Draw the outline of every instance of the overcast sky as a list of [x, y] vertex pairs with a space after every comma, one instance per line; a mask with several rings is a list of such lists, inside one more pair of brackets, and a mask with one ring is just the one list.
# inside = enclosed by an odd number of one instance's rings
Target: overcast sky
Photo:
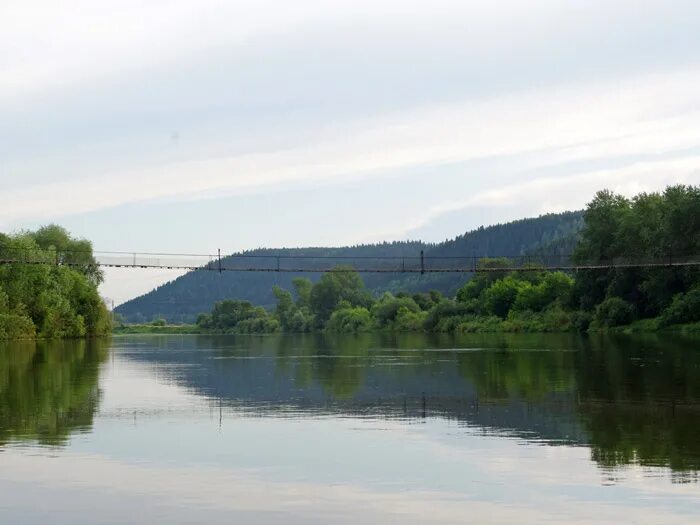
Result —
[[[2, 0], [0, 12], [0, 232], [55, 222], [92, 241], [98, 250], [224, 253], [261, 246], [335, 245], [407, 238], [442, 240], [483, 224], [581, 207], [603, 186], [629, 195], [679, 182], [700, 184], [700, 1], [552, 0], [426, 1], [234, 0], [80, 0], [70, 1]], [[118, 302], [145, 291], [172, 274], [111, 271], [102, 292]]]

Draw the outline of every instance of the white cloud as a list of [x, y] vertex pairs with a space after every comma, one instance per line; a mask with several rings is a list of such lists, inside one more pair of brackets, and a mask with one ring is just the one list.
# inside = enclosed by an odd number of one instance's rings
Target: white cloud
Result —
[[[696, 130], [699, 113], [686, 108], [700, 108], [700, 71], [682, 71], [676, 73], [638, 77], [622, 83], [597, 83], [493, 98], [384, 114], [316, 129], [310, 135], [308, 144], [264, 150], [257, 148], [238, 154], [186, 160], [148, 168], [135, 166], [79, 179], [68, 178], [39, 185], [21, 185], [22, 174], [6, 173], [18, 183], [0, 196], [4, 222], [32, 217], [48, 218], [66, 214], [81, 213], [140, 200], [175, 198], [193, 199], [222, 194], [265, 190], [287, 184], [307, 184], [337, 182], [393, 174], [408, 168], [461, 162], [477, 160], [499, 160], [528, 155], [521, 165], [530, 169], [583, 160], [606, 161], [614, 157], [657, 154], [678, 155], [677, 151], [700, 146]], [[473, 181], [482, 178], [475, 186], [495, 189], [499, 183], [508, 184], [524, 169], [514, 169], [511, 180], [487, 180], [484, 173], [465, 174], [465, 178]], [[448, 203], [440, 206], [453, 209], [455, 205]], [[289, 141], [294, 142], [294, 134], [290, 132]]]
[[700, 184], [700, 156], [691, 156], [666, 161], [648, 162], [640, 162], [618, 169], [607, 169], [590, 171], [557, 177], [547, 177], [478, 192], [465, 199], [442, 203], [433, 207], [413, 221], [406, 223], [403, 231], [379, 233], [378, 238], [406, 236], [441, 216], [454, 212], [463, 212], [469, 209], [501, 209], [509, 219], [527, 216], [581, 209], [589, 202], [598, 190], [607, 189], [630, 197], [642, 192], [658, 191], [669, 185], [678, 184]]
[[[613, 182], [625, 191], [682, 181], [695, 181], [700, 113], [700, 80], [696, 2], [681, 0], [662, 2], [617, 1], [497, 0], [491, 2], [378, 0], [347, 2], [256, 0], [103, 0], [28, 0], [0, 2], [0, 87], [0, 229], [30, 226], [40, 221], [74, 220], [88, 213], [138, 202], [185, 201], [357, 182], [396, 181], [393, 200], [410, 200], [426, 213], [391, 206], [374, 210], [373, 229], [361, 223], [333, 239], [362, 241], [404, 235], [449, 215], [490, 203], [495, 221], [583, 205], [593, 191]], [[207, 220], [205, 203], [182, 238], [193, 238]], [[96, 227], [95, 245], [111, 249], [111, 233]], [[262, 238], [272, 226], [250, 219], [246, 226]], [[299, 227], [275, 237], [290, 245], [298, 244]], [[303, 242], [327, 239], [310, 223]], [[457, 220], [444, 236], [470, 226]], [[418, 170], [428, 175], [420, 183], [408, 178]], [[462, 168], [463, 187], [454, 181]], [[343, 186], [338, 186], [336, 199], [343, 199]], [[521, 193], [540, 191], [536, 199]]]

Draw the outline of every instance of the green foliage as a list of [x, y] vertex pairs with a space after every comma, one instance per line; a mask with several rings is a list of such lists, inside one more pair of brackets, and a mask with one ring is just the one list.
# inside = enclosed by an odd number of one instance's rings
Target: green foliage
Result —
[[212, 328], [212, 318], [211, 314], [201, 313], [197, 316], [196, 323], [197, 326], [204, 329], [208, 329]]
[[531, 286], [522, 288], [519, 292], [513, 307], [516, 310], [529, 310], [537, 312], [542, 311], [550, 305], [556, 302], [561, 305], [569, 305], [574, 286], [574, 280], [569, 276], [561, 272], [546, 273], [540, 282], [535, 281]]
[[661, 319], [662, 324], [667, 326], [673, 324], [691, 323], [700, 321], [700, 285], [684, 294], [679, 294], [674, 297], [670, 305], [662, 312]]
[[423, 328], [428, 315], [428, 311], [413, 311], [405, 307], [400, 307], [397, 313], [392, 327], [395, 332], [416, 332], [423, 331]]
[[369, 331], [373, 328], [373, 324], [370, 312], [368, 309], [360, 306], [354, 307], [347, 302], [342, 302], [337, 310], [332, 313], [326, 327], [328, 331], [334, 332], [349, 333], [365, 332]]
[[[222, 263], [227, 267], [239, 266], [269, 268], [274, 267], [276, 256], [303, 256], [307, 267], [327, 268], [327, 261], [313, 257], [338, 257], [350, 262], [359, 257], [406, 257], [406, 267], [416, 267], [416, 258], [423, 248], [428, 265], [431, 257], [461, 257], [460, 263], [471, 267], [472, 259], [487, 258], [491, 254], [527, 255], [535, 252], [541, 257], [570, 254], [582, 224], [582, 212], [566, 212], [479, 228], [451, 240], [436, 244], [408, 241], [329, 248], [257, 249], [223, 258]], [[117, 307], [117, 312], [123, 314], [129, 322], [146, 322], [158, 315], [162, 315], [170, 322], [194, 322], [200, 312], [209, 311], [217, 301], [233, 298], [244, 300], [273, 309], [277, 301], [272, 291], [273, 284], [292, 292], [300, 307], [308, 306], [308, 299], [294, 281], [298, 279], [306, 281], [305, 290], [310, 290], [309, 281], [303, 276], [310, 276], [315, 283], [323, 272], [317, 274], [273, 273], [269, 272], [247, 273], [243, 280], [236, 272], [191, 272]], [[379, 296], [385, 291], [391, 291], [395, 296], [404, 291], [410, 294], [429, 294], [432, 289], [450, 298], [471, 277], [467, 274], [453, 273], [436, 274], [390, 273], [368, 273], [361, 276], [372, 295]], [[428, 310], [440, 301], [432, 298], [429, 306], [414, 298], [422, 310]], [[324, 319], [313, 324], [318, 328], [323, 325]]]
[[35, 327], [31, 320], [25, 316], [13, 313], [0, 313], [0, 340], [27, 339], [33, 339], [36, 335]]
[[389, 292], [386, 292], [372, 307], [371, 312], [376, 324], [380, 328], [393, 328], [400, 311], [404, 310], [404, 318], [407, 313], [419, 313], [421, 309], [413, 298], [405, 296], [400, 297], [396, 297]]
[[254, 306], [249, 301], [227, 300], [216, 303], [210, 315], [200, 314], [197, 324], [200, 328], [221, 333], [272, 333], [280, 330], [280, 321], [270, 316], [264, 308]]
[[596, 307], [595, 320], [601, 327], [612, 327], [629, 324], [635, 319], [635, 309], [633, 305], [618, 297], [609, 297]]
[[90, 242], [74, 239], [62, 228], [52, 225], [41, 228], [36, 232], [27, 232], [12, 236], [0, 235], [0, 258], [12, 260], [25, 258], [32, 261], [42, 261], [48, 264], [5, 264], [0, 267], [0, 312], [3, 316], [0, 338], [32, 337], [49, 338], [76, 338], [105, 335], [111, 330], [110, 315], [98, 293], [97, 286], [102, 280], [102, 275], [94, 262]]
[[499, 317], [505, 319], [520, 294], [528, 292], [525, 291], [533, 286], [529, 282], [519, 280], [512, 276], [509, 276], [498, 280], [482, 292], [482, 299], [483, 311], [489, 315], [494, 315]]
[[314, 320], [313, 316], [310, 311], [309, 302], [312, 283], [307, 279], [298, 278], [294, 282], [297, 293], [297, 302], [294, 303], [291, 293], [278, 287], [273, 287], [273, 292], [278, 301], [276, 309], [276, 314], [280, 328], [287, 332], [297, 333], [308, 332], [313, 328]]
[[136, 334], [159, 334], [163, 335], [170, 334], [177, 334], [181, 335], [188, 334], [198, 334], [204, 331], [199, 325], [187, 325], [189, 324], [173, 325], [155, 326], [151, 324], [121, 324], [113, 326], [113, 334], [117, 335]]
[[292, 281], [296, 294], [297, 298], [297, 306], [300, 308], [310, 308], [311, 292], [313, 285], [310, 279], [299, 277], [295, 277]]
[[[454, 240], [430, 247], [428, 257], [462, 257], [479, 246], [486, 252], [508, 246], [515, 231], [523, 237], [518, 250], [505, 250], [501, 252], [525, 254], [523, 261], [535, 261], [513, 272], [513, 259], [487, 257], [471, 260], [478, 270], [468, 282], [449, 280], [452, 299], [445, 298], [440, 290], [427, 290], [422, 286], [448, 283], [440, 277], [396, 276], [381, 286], [392, 290], [379, 295], [376, 276], [366, 277], [374, 285], [367, 288], [361, 276], [350, 267], [338, 267], [323, 274], [316, 283], [300, 277], [293, 278], [294, 294], [276, 286], [271, 289], [276, 302], [273, 325], [260, 320], [270, 316], [264, 311], [245, 319], [246, 330], [280, 329], [291, 333], [316, 330], [361, 331], [371, 327], [387, 331], [427, 330], [436, 332], [473, 331], [584, 331], [625, 326], [638, 319], [662, 317], [655, 326], [699, 321], [698, 291], [690, 291], [700, 283], [700, 269], [688, 267], [629, 268], [619, 264], [627, 260], [654, 260], [700, 254], [700, 189], [692, 186], [671, 186], [662, 193], [641, 194], [631, 199], [606, 191], [599, 192], [584, 212], [549, 216], [476, 230]], [[575, 262], [593, 265], [618, 264], [617, 268], [598, 268], [578, 271], [575, 279], [563, 272], [547, 272], [540, 266], [550, 255], [563, 256], [575, 245]], [[218, 323], [214, 312], [197, 322], [205, 330], [231, 330], [241, 321]], [[52, 311], [62, 313], [66, 306], [49, 296]], [[400, 251], [408, 245], [385, 244], [386, 249]], [[64, 330], [80, 332], [80, 322]], [[369, 288], [374, 289], [379, 298], [374, 300]], [[60, 322], [52, 318], [48, 322], [52, 327]], [[375, 249], [366, 246], [361, 249], [369, 252]], [[252, 303], [247, 303], [246, 309], [252, 311]]]
[[74, 239], [64, 228], [53, 224], [42, 227], [35, 232], [28, 234], [34, 240], [40, 249], [53, 252], [55, 257], [63, 264], [67, 264], [84, 275], [97, 286], [103, 281], [103, 273], [95, 263], [93, 256], [91, 242], [84, 239]]
[[[415, 293], [411, 296], [413, 300], [419, 307], [423, 311], [427, 311], [436, 305], [443, 299], [443, 295], [440, 291], [436, 290], [430, 290], [427, 292]], [[397, 298], [398, 296], [401, 294], [397, 294]]]
[[[602, 264], [614, 262], [641, 261], [669, 262], [691, 256], [697, 256], [700, 252], [700, 186], [669, 186], [663, 193], [642, 193], [631, 199], [606, 191], [599, 192], [584, 212], [585, 225], [573, 259], [583, 264]], [[608, 297], [619, 297], [633, 304], [641, 317], [653, 317], [659, 315], [671, 302], [676, 295], [687, 291], [700, 281], [700, 269], [676, 267], [657, 268], [648, 269], [620, 268], [612, 270], [586, 270], [577, 274], [576, 297], [582, 309], [591, 311]]]
[[472, 318], [472, 310], [465, 304], [449, 299], [442, 299], [435, 307], [431, 309], [426, 318], [424, 324], [424, 328], [428, 331], [445, 332], [454, 330], [458, 323], [465, 318]]
[[507, 268], [513, 264], [508, 259], [500, 258], [485, 258], [477, 261], [477, 268], [484, 271], [478, 274], [457, 291], [456, 297], [457, 301], [465, 303], [477, 298], [497, 280], [507, 277], [507, 271], [497, 271], [501, 268]]
[[371, 296], [365, 288], [364, 282], [358, 273], [350, 267], [339, 266], [328, 272], [312, 287], [310, 294], [310, 308], [316, 319], [317, 326], [322, 327], [342, 301], [346, 302], [352, 306], [360, 306], [366, 308], [370, 306], [372, 301]]

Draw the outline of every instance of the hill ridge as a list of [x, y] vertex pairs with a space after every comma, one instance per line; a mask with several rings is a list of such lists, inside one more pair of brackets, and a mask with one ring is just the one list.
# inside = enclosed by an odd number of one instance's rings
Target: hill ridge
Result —
[[[416, 240], [401, 240], [333, 247], [314, 246], [290, 248], [258, 248], [239, 251], [222, 258], [222, 262], [246, 255], [295, 255], [360, 257], [365, 256], [416, 256], [424, 249], [426, 257], [522, 255], [547, 252], [556, 249], [559, 255], [563, 246], [572, 245], [583, 224], [583, 211], [569, 211], [561, 213], [549, 213], [538, 216], [476, 228], [449, 240], [433, 243]], [[272, 285], [291, 288], [292, 280], [298, 274], [248, 273], [244, 278], [234, 272], [215, 273], [193, 271], [161, 285], [145, 294], [130, 300], [117, 307], [115, 311], [130, 322], [145, 322], [160, 316], [171, 322], [192, 322], [200, 312], [209, 311], [216, 301], [233, 298], [246, 300], [268, 307], [274, 304]], [[469, 274], [453, 274], [409, 275], [398, 273], [362, 275], [368, 287], [378, 294], [384, 291], [423, 291], [435, 289], [450, 295], [469, 278]]]

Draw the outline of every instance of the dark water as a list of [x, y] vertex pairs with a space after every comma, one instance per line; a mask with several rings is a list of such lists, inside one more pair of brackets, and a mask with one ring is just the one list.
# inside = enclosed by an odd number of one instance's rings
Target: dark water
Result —
[[370, 335], [353, 337], [256, 337], [134, 336], [90, 342], [0, 344], [0, 524], [169, 523], [700, 523], [700, 339], [679, 337], [583, 338], [571, 336], [488, 336], [466, 338]]

